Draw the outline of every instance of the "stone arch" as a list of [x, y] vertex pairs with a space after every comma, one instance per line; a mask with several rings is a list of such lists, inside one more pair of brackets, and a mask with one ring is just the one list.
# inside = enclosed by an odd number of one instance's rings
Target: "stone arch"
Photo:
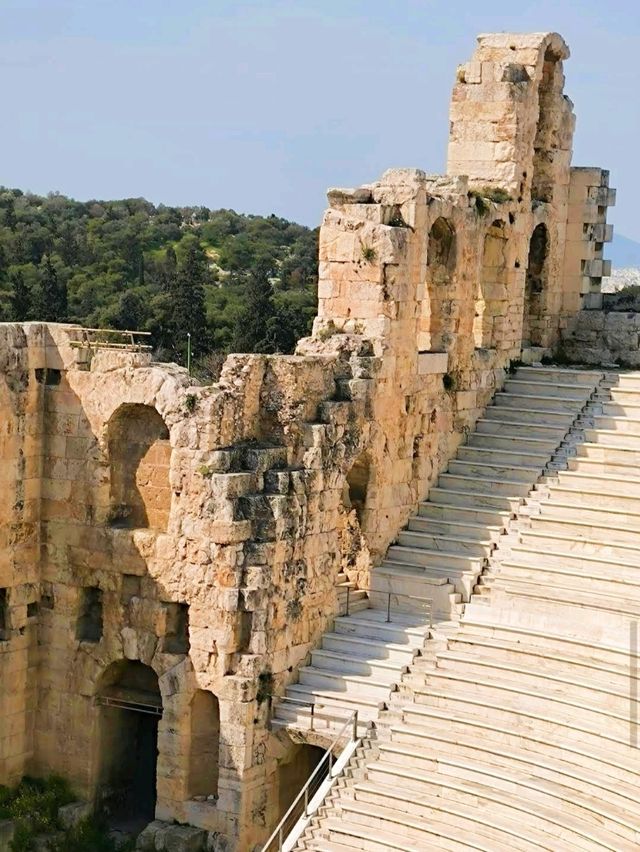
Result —
[[112, 821], [131, 820], [149, 821], [155, 816], [158, 745], [158, 724], [162, 714], [162, 700], [157, 675], [153, 669], [140, 661], [122, 659], [110, 664], [99, 679], [96, 695], [96, 702], [99, 708], [99, 744], [97, 805]]
[[555, 169], [554, 164], [555, 154], [560, 145], [558, 124], [560, 120], [561, 112], [558, 108], [558, 101], [562, 99], [562, 92], [564, 81], [562, 66], [563, 51], [559, 45], [551, 43], [546, 46], [542, 66], [541, 77], [538, 88], [538, 116], [534, 140], [533, 167], [531, 190], [532, 199], [541, 202], [552, 202], [555, 179]]
[[203, 797], [209, 799], [218, 796], [219, 769], [220, 719], [219, 700], [213, 693], [205, 690], [196, 690], [191, 703], [191, 725], [189, 759], [188, 792], [190, 798]]
[[473, 338], [476, 349], [488, 349], [495, 348], [500, 330], [500, 319], [506, 316], [508, 305], [508, 280], [509, 274], [507, 253], [508, 239], [507, 229], [503, 220], [494, 220], [484, 236], [479, 282], [474, 307]]
[[425, 288], [421, 318], [419, 350], [424, 351], [445, 351], [455, 329], [454, 307], [455, 303], [451, 289], [452, 281], [456, 266], [456, 235], [455, 228], [449, 220], [440, 216], [434, 222], [429, 231], [427, 247], [427, 262]]
[[547, 226], [543, 223], [539, 223], [533, 230], [529, 244], [528, 261], [526, 272], [522, 339], [523, 347], [543, 345], [543, 332], [544, 304], [548, 278], [549, 237]]
[[110, 505], [109, 520], [112, 525], [130, 528], [146, 527], [160, 531], [166, 531], [171, 501], [169, 474], [171, 448], [168, 429], [162, 417], [154, 407], [136, 403], [121, 405], [110, 418], [107, 428], [107, 440], [110, 471]]

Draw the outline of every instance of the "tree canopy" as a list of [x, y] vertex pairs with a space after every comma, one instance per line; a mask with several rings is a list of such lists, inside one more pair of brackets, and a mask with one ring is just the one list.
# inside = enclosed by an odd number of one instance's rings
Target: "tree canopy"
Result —
[[79, 202], [53, 192], [44, 197], [0, 187], [0, 321], [42, 320], [76, 322], [86, 326], [150, 331], [154, 347], [165, 356], [184, 363], [187, 334], [191, 335], [193, 357], [206, 357], [210, 352], [237, 351], [292, 352], [298, 339], [308, 333], [317, 306], [317, 231], [277, 217], [239, 214], [232, 210], [154, 205], [143, 199]]

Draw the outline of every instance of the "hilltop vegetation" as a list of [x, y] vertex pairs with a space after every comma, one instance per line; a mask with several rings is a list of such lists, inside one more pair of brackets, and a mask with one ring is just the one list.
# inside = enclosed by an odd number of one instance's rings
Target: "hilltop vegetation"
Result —
[[44, 197], [0, 187], [0, 321], [46, 320], [76, 322], [88, 327], [143, 330], [151, 332], [153, 345], [162, 356], [184, 362], [187, 333], [191, 333], [194, 358], [206, 359], [209, 353], [224, 351], [292, 352], [298, 338], [308, 333], [317, 303], [317, 232], [275, 216], [262, 217], [200, 207], [180, 208], [154, 205], [143, 199], [79, 202], [55, 193]]

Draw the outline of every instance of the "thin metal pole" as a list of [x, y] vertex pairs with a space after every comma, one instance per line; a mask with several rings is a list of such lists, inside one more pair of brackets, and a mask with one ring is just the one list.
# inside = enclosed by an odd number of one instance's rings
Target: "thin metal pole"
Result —
[[392, 620], [390, 618], [391, 602], [391, 593], [388, 593], [387, 608], [386, 622], [388, 623]]
[[352, 741], [355, 741], [357, 738], [358, 715], [358, 711], [356, 710], [353, 715], [353, 724], [352, 737]]
[[189, 374], [191, 374], [191, 335], [188, 331], [187, 336], [187, 369]]
[[347, 592], [346, 613], [347, 617], [349, 615], [350, 607], [350, 585], [347, 585]]
[[308, 786], [305, 787], [304, 804], [304, 816], [307, 817], [308, 815]]
[[311, 704], [310, 719], [310, 730], [313, 731], [314, 729], [314, 722], [315, 704]]
[[283, 844], [283, 827], [281, 827], [279, 831], [278, 838], [278, 846], [279, 852], [281, 852]]

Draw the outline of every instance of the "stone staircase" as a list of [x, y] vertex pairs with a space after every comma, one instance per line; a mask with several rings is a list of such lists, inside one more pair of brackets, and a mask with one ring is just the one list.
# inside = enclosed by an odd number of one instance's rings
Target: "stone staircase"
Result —
[[[311, 708], [314, 704], [314, 738], [334, 736], [352, 711], [357, 708], [361, 732], [373, 723], [387, 724], [385, 713], [414, 659], [430, 660], [457, 625], [462, 610], [507, 524], [548, 464], [588, 402], [603, 374], [591, 371], [557, 371], [522, 366], [507, 382], [447, 469], [388, 552], [383, 564], [373, 571], [369, 598], [361, 591], [351, 590], [349, 614], [336, 618], [333, 630], [323, 636], [319, 649], [312, 651], [310, 663], [299, 670], [299, 682], [288, 686], [284, 700], [276, 704], [272, 726], [301, 734], [309, 731]], [[345, 613], [345, 577], [341, 575], [341, 612]], [[386, 622], [388, 602], [391, 622]]]
[[[455, 631], [431, 657], [415, 659], [391, 703], [388, 722], [372, 733], [374, 747], [350, 765], [295, 848], [332, 852], [400, 850], [480, 850], [484, 852], [605, 850], [627, 852], [640, 848], [640, 759], [638, 749], [638, 662], [629, 652], [640, 608], [640, 374], [625, 373], [604, 378], [523, 504], [494, 549]], [[587, 373], [550, 370], [537, 374], [557, 386], [545, 394], [550, 400], [565, 383], [580, 386]], [[544, 429], [546, 417], [533, 428]]]
[[574, 370], [554, 371], [543, 368], [521, 367], [494, 398], [465, 445], [460, 447], [456, 456], [429, 495], [388, 552], [385, 561], [373, 572], [372, 587], [377, 590], [424, 597], [429, 585], [436, 615], [460, 614], [459, 603], [468, 601], [481, 571], [510, 518], [543, 472], [593, 393], [602, 374], [591, 371], [579, 372]]

